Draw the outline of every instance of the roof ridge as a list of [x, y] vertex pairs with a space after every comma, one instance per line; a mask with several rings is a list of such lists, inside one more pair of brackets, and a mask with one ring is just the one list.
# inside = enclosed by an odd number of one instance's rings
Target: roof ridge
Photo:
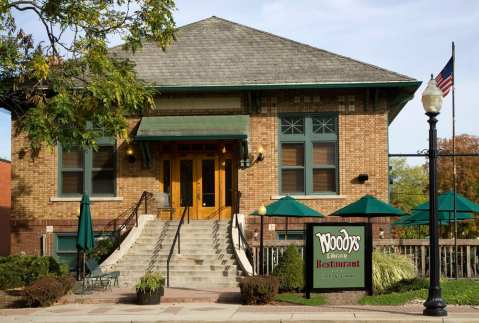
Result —
[[[192, 26], [193, 25], [203, 22], [212, 18], [219, 18], [215, 16], [209, 16], [211, 17], [204, 18], [187, 24], [177, 27], [175, 25], [175, 32], [181, 29], [187, 28]], [[115, 49], [119, 47], [123, 47], [126, 43], [124, 40], [121, 44], [118, 44], [108, 48], [106, 49], [111, 50]], [[143, 39], [143, 43], [142, 46], [146, 43], [151, 42], [155, 42], [154, 40], [148, 39]], [[176, 39], [172, 40], [175, 41]]]
[[[383, 71], [394, 74], [398, 76], [406, 78], [410, 81], [416, 81], [417, 79], [408, 76], [400, 73], [365, 62], [343, 55], [331, 52], [308, 44], [293, 40], [289, 38], [258, 29], [233, 21], [220, 17], [214, 16], [215, 15], [192, 23], [184, 26], [188, 26], [200, 22], [215, 18], [222, 21], [237, 25], [237, 26], [255, 31], [266, 35], [270, 37], [282, 39], [282, 40], [298, 45], [303, 46], [308, 48], [326, 53], [330, 55], [336, 56], [341, 58], [350, 60], [360, 64], [365, 65], [378, 70]], [[183, 26], [178, 28], [185, 27]]]

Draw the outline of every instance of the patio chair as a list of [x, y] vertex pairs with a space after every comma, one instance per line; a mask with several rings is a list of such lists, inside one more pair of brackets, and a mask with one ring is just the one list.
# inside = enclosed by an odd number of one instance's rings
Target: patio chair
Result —
[[95, 282], [99, 282], [101, 287], [107, 288], [111, 288], [111, 283], [113, 280], [113, 286], [119, 287], [119, 281], [120, 271], [103, 272], [101, 268], [98, 264], [96, 260], [92, 258], [86, 261], [86, 266], [90, 272], [86, 278], [93, 280], [93, 285]]
[[168, 211], [170, 214], [170, 220], [172, 220], [173, 214], [176, 210], [172, 207], [171, 198], [170, 194], [165, 192], [156, 192], [153, 194], [156, 202], [156, 205], [158, 212], [164, 211]]

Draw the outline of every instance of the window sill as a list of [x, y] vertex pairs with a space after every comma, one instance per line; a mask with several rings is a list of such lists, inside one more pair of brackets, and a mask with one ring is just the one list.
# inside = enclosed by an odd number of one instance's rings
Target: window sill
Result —
[[[50, 197], [50, 202], [79, 202], [81, 201], [81, 197]], [[90, 201], [95, 202], [102, 202], [119, 201], [123, 201], [123, 197], [90, 197]]]
[[[343, 199], [347, 198], [347, 196], [343, 195], [288, 195], [298, 200], [314, 200]], [[270, 197], [272, 201], [273, 200], [278, 200], [281, 198], [287, 196], [285, 195], [275, 195]]]

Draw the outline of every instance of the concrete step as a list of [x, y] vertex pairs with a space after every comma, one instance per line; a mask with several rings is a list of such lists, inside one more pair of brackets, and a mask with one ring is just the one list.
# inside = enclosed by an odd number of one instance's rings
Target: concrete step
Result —
[[[189, 266], [194, 266], [203, 265], [207, 266], [220, 265], [236, 265], [236, 261], [233, 257], [229, 258], [225, 257], [223, 258], [219, 257], [206, 259], [197, 257], [187, 257], [178, 259], [173, 257], [170, 262], [170, 264]], [[124, 267], [128, 268], [128, 266], [144, 266], [152, 264], [166, 265], [167, 261], [167, 257], [160, 257], [162, 258], [148, 259], [141, 261], [134, 261], [133, 262], [134, 258], [129, 258], [128, 261], [123, 261], [119, 262], [115, 267]]]
[[[200, 245], [209, 243], [213, 242], [218, 243], [225, 243], [229, 244], [231, 240], [229, 236], [214, 236], [216, 237], [208, 236], [210, 237], [200, 235], [196, 236], [192, 235], [186, 235], [182, 233], [179, 239], [181, 243], [186, 242], [194, 243]], [[174, 240], [174, 236], [168, 237], [158, 237], [154, 236], [148, 237], [143, 237], [139, 238], [134, 242], [137, 243], [155, 245], [171, 246]]]
[[[235, 263], [225, 263], [217, 262], [219, 263], [198, 265], [184, 264], [182, 263], [178, 264], [174, 263], [170, 263], [170, 269], [185, 270], [198, 270], [211, 271], [234, 270], [239, 271]], [[127, 264], [122, 264], [115, 266], [114, 270], [117, 271], [124, 272], [139, 271], [143, 272], [148, 270], [152, 271], [157, 271], [166, 270], [167, 264], [165, 263], [149, 263], [147, 264], [137, 264], [133, 265]]]
[[[191, 255], [195, 256], [202, 255], [215, 255], [228, 254], [233, 255], [234, 253], [233, 248], [230, 247], [226, 248], [206, 248], [190, 246], [190, 247], [185, 246], [181, 246], [181, 254], [186, 255]], [[131, 248], [128, 253], [130, 255], [153, 256], [168, 256], [171, 249], [162, 249], [157, 252], [154, 252], [150, 249], [146, 249], [137, 248], [139, 249]], [[177, 253], [178, 248], [176, 246], [174, 253]]]
[[[213, 288], [234, 287], [238, 286], [238, 280], [242, 273], [237, 267], [229, 231], [230, 221], [192, 221], [182, 225], [180, 238], [181, 254], [177, 255], [177, 244], [170, 262], [170, 286], [193, 288]], [[161, 272], [166, 278], [166, 268], [167, 260], [178, 226], [178, 221], [150, 221], [144, 229], [141, 235], [114, 267], [121, 272], [120, 279], [120, 286], [134, 286], [147, 271], [154, 271]]]

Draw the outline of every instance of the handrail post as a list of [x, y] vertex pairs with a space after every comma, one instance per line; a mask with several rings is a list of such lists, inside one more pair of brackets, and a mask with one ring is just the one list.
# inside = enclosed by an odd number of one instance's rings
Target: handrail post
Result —
[[167, 287], [169, 288], [170, 287], [169, 276], [169, 262], [167, 265]]
[[[181, 252], [180, 250], [181, 238], [181, 230], [179, 230], [178, 233], [178, 254], [182, 253]], [[180, 228], [182, 224], [183, 224], [181, 220], [180, 223]]]
[[183, 213], [179, 222], [173, 242], [171, 246], [170, 251], [168, 255], [166, 267], [167, 267], [166, 273], [167, 271], [167, 287], [169, 287], [170, 286], [169, 281], [170, 272], [169, 268], [171, 259], [172, 256], [177, 242], [178, 242], [178, 255], [181, 252], [180, 245], [181, 226], [184, 224], [185, 218], [186, 215], [189, 214], [189, 206], [186, 206], [183, 211]]
[[238, 246], [240, 250], [241, 248], [241, 235], [239, 223], [238, 218], [237, 212], [235, 215], [236, 225], [238, 233]]
[[144, 206], [145, 214], [148, 214], [147, 198], [147, 197], [146, 193], [145, 195], [144, 202]]

